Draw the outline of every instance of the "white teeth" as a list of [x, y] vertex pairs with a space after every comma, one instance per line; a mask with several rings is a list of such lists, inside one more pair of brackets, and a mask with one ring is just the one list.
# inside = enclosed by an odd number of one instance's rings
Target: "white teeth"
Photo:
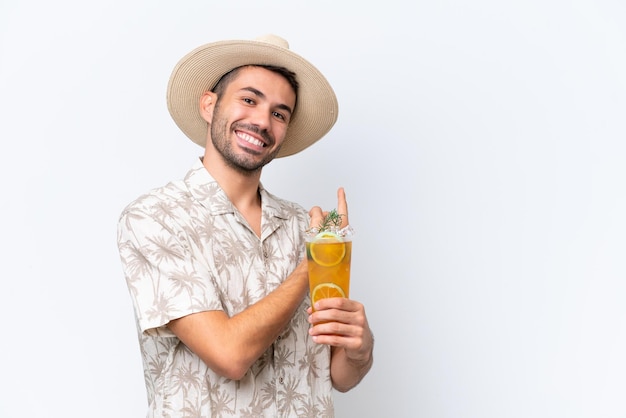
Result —
[[249, 135], [239, 131], [238, 135], [240, 138], [256, 146], [263, 147], [265, 146], [265, 144], [257, 139]]

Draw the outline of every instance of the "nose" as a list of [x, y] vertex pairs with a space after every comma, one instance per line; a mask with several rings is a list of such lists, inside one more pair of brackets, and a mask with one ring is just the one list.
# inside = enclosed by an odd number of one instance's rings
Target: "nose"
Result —
[[256, 106], [253, 111], [250, 118], [250, 122], [256, 126], [261, 130], [269, 131], [271, 124], [271, 112], [268, 107], [262, 106]]

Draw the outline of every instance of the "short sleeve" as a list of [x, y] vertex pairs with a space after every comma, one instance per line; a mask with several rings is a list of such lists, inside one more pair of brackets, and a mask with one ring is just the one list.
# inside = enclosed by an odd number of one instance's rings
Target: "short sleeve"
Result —
[[224, 310], [217, 288], [206, 263], [199, 257], [195, 256], [184, 228], [174, 222], [170, 222], [141, 210], [124, 210], [118, 224], [118, 246], [125, 278], [132, 301], [139, 328], [145, 333], [163, 336], [174, 336], [165, 326], [170, 321], [194, 313], [211, 310]]

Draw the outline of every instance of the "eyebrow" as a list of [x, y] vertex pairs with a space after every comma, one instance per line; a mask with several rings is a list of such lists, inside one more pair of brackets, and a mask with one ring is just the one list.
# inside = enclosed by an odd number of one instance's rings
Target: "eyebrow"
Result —
[[[263, 99], [267, 98], [265, 94], [259, 90], [253, 87], [244, 87], [240, 90], [247, 91], [248, 91], [261, 98]], [[277, 107], [284, 110], [288, 111], [292, 115], [293, 111], [290, 107], [285, 104], [278, 104]]]

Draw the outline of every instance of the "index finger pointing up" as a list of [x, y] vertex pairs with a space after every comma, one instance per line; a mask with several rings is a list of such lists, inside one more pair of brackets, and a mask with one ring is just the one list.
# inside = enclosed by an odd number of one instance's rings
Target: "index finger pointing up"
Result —
[[346, 196], [344, 188], [340, 187], [337, 192], [338, 203], [337, 208], [337, 212], [342, 215], [341, 220], [341, 228], [345, 227], [349, 225], [348, 214], [348, 210]]

